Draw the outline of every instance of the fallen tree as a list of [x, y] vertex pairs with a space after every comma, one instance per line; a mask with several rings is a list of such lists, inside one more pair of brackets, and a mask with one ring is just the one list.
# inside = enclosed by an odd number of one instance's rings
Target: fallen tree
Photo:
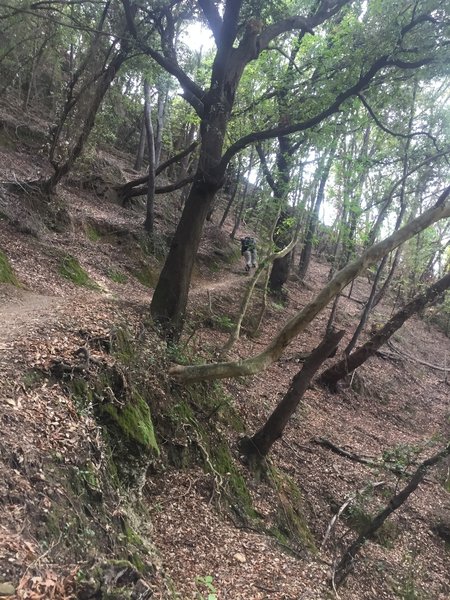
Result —
[[279, 359], [285, 349], [294, 338], [305, 329], [310, 322], [356, 277], [370, 266], [378, 262], [381, 258], [437, 221], [450, 216], [450, 203], [447, 199], [450, 193], [450, 185], [441, 194], [435, 205], [384, 240], [372, 246], [359, 257], [347, 265], [337, 273], [319, 293], [316, 297], [291, 319], [285, 325], [264, 350], [259, 354], [244, 360], [211, 364], [185, 366], [177, 365], [171, 368], [169, 372], [171, 376], [183, 383], [190, 383], [199, 381], [252, 375], [265, 369], [274, 362]]

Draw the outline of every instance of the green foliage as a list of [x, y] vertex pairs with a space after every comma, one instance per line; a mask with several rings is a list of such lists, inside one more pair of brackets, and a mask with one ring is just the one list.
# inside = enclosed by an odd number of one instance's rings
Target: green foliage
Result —
[[382, 461], [391, 468], [395, 468], [399, 471], [403, 471], [413, 463], [422, 450], [423, 448], [419, 446], [411, 444], [400, 444], [384, 451], [382, 455]]
[[395, 596], [402, 600], [427, 600], [431, 597], [416, 583], [421, 570], [420, 565], [420, 557], [414, 552], [408, 552], [405, 557], [403, 563], [402, 568], [399, 572], [397, 577], [392, 586]]
[[292, 478], [271, 466], [269, 473], [271, 479], [278, 494], [279, 504], [276, 521], [276, 525], [271, 530], [272, 534], [283, 543], [292, 540], [300, 544], [311, 552], [316, 553], [317, 551], [314, 538], [309, 528], [304, 515], [303, 498], [299, 487]]
[[[217, 592], [213, 583], [213, 577], [208, 575], [209, 576], [201, 576], [197, 577], [195, 581], [198, 590], [199, 585], [201, 587], [200, 591], [198, 591], [196, 596], [196, 600], [217, 600], [218, 598]], [[205, 597], [202, 592], [203, 588], [206, 588], [207, 595]]]
[[101, 234], [91, 225], [87, 224], [86, 226], [85, 224], [85, 232], [88, 239], [94, 242], [99, 241], [101, 238]]
[[217, 330], [227, 332], [232, 331], [235, 325], [231, 318], [227, 315], [214, 315], [212, 318], [213, 327]]
[[0, 250], [0, 283], [7, 283], [11, 284], [15, 286], [20, 286], [19, 282], [8, 260], [6, 255]]
[[59, 268], [59, 271], [62, 276], [72, 282], [77, 286], [86, 287], [90, 289], [99, 290], [100, 288], [96, 282], [91, 279], [87, 273], [81, 266], [78, 260], [74, 256], [68, 255], [63, 258]]
[[155, 287], [159, 277], [158, 273], [149, 266], [145, 266], [140, 269], [133, 272], [135, 276], [142, 285], [149, 288], [153, 288]]
[[128, 277], [119, 271], [111, 269], [107, 272], [108, 277], [113, 281], [117, 283], [124, 284], [128, 281]]

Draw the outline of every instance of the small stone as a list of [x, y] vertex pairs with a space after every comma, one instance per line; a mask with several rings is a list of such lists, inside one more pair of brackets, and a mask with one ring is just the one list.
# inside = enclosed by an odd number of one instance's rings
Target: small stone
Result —
[[246, 558], [244, 554], [240, 553], [235, 553], [233, 557], [236, 560], [241, 563], [245, 563], [246, 562]]
[[0, 583], [0, 597], [14, 596], [15, 592], [15, 586], [8, 582], [4, 582], [6, 583]]

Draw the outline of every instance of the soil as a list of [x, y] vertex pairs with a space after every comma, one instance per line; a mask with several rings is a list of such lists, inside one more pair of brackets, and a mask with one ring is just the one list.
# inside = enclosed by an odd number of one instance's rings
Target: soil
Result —
[[[340, 518], [323, 547], [322, 543], [333, 515], [352, 496], [352, 505], [374, 515], [405, 482], [389, 471], [371, 468], [337, 455], [314, 442], [319, 437], [373, 461], [389, 457], [412, 472], [415, 465], [450, 439], [450, 395], [446, 374], [399, 355], [396, 359], [376, 357], [363, 366], [336, 395], [312, 385], [270, 458], [271, 466], [290, 476], [303, 493], [298, 508], [307, 522], [317, 550], [272, 537], [245, 525], [229, 511], [217, 477], [195, 466], [181, 471], [169, 466], [150, 474], [141, 499], [150, 514], [152, 541], [159, 555], [158, 574], [152, 583], [153, 598], [252, 600], [316, 600], [335, 597], [328, 580], [334, 563], [356, 534], [348, 519]], [[59, 233], [45, 228], [37, 237], [17, 230], [11, 218], [0, 218], [0, 248], [7, 254], [22, 288], [0, 283], [0, 495], [3, 508], [0, 526], [0, 581], [13, 583], [16, 598], [71, 598], [72, 588], [64, 583], [73, 578], [82, 559], [62, 550], [61, 539], [48, 547], [39, 536], [39, 521], [56, 505], [64, 503], [62, 490], [48, 477], [49, 469], [78, 465], [100, 433], [91, 415], [79, 415], [70, 397], [46, 379], [30, 382], [37, 370], [46, 368], [53, 360], [72, 357], [82, 344], [85, 334], [103, 336], [121, 322], [136, 332], [147, 315], [152, 291], [135, 277], [137, 263], [156, 274], [160, 264], [153, 258], [143, 258], [138, 241], [143, 211], [121, 207], [76, 188], [62, 187], [59, 193], [70, 213], [69, 228]], [[430, 472], [421, 488], [391, 517], [384, 541], [368, 542], [356, 562], [355, 569], [336, 597], [345, 600], [412, 598], [446, 599], [450, 597], [449, 545], [434, 532], [437, 520], [450, 513], [450, 495], [443, 485], [448, 474], [446, 465]], [[229, 334], [205, 324], [205, 320], [234, 319], [247, 278], [238, 259], [232, 263], [200, 261], [195, 274], [188, 312], [188, 324], [182, 343], [191, 355], [219, 356]], [[262, 425], [300, 367], [299, 356], [317, 345], [322, 337], [329, 313], [322, 313], [274, 366], [251, 378], [224, 382], [249, 434]], [[305, 286], [294, 280], [288, 282], [286, 306], [270, 301], [260, 334], [250, 336], [251, 323], [244, 321], [243, 335], [231, 353], [236, 360], [259, 352], [283, 324], [313, 297], [327, 279], [328, 265], [314, 260]], [[443, 368], [448, 362], [450, 339], [415, 317], [395, 335], [395, 345], [407, 354]], [[283, 492], [257, 480], [236, 460], [248, 483], [255, 509], [269, 524], [275, 520], [274, 508], [282, 503]], [[350, 298], [341, 297], [336, 324], [346, 330], [345, 342], [349, 340], [362, 308], [358, 300], [367, 299], [370, 283], [364, 278], [357, 279]], [[15, 175], [16, 179], [33, 174], [32, 157], [9, 148], [1, 148], [2, 180]], [[98, 287], [94, 289], [83, 288], [62, 277], [59, 268], [61, 256], [74, 255]], [[231, 223], [221, 232], [213, 223], [206, 226], [200, 255], [209, 258], [217, 246], [228, 239]], [[170, 232], [178, 213], [171, 198], [162, 199], [156, 226], [162, 232]], [[10, 216], [24, 201], [23, 196], [2, 193], [0, 210]], [[375, 311], [372, 321], [384, 323], [393, 309], [390, 298]], [[238, 434], [224, 431], [236, 459]], [[115, 281], [112, 272], [124, 275], [121, 282]], [[92, 237], [88, 225], [102, 233]]]

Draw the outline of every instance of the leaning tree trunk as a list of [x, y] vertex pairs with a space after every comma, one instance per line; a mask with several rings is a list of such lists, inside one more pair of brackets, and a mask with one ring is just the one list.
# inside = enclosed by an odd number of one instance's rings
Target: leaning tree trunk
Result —
[[63, 177], [69, 173], [74, 164], [81, 154], [94, 125], [96, 116], [104, 97], [122, 64], [127, 58], [128, 54], [128, 50], [125, 45], [112, 60], [99, 80], [98, 80], [94, 94], [87, 111], [82, 128], [75, 143], [66, 160], [55, 168], [55, 171], [51, 177], [40, 184], [42, 191], [48, 195], [52, 194]]
[[359, 323], [350, 341], [345, 349], [345, 354], [348, 356], [353, 350], [365, 326], [373, 306], [373, 303], [379, 281], [388, 257], [386, 254], [383, 258], [377, 269], [377, 270], [368, 299], [363, 310]]
[[362, 346], [354, 352], [337, 363], [325, 371], [318, 380], [323, 384], [331, 389], [335, 389], [337, 382], [364, 363], [369, 358], [374, 355], [379, 348], [403, 325], [405, 321], [418, 312], [438, 300], [439, 296], [450, 287], [450, 273], [449, 273], [431, 286], [423, 293], [418, 295], [401, 310], [396, 313], [385, 325]]
[[[135, 162], [133, 168], [136, 171], [140, 171], [142, 168], [144, 159], [145, 147], [146, 135], [145, 120], [145, 116], [142, 120], [139, 141]], [[145, 113], [145, 107], [144, 110]]]
[[289, 320], [260, 354], [240, 361], [211, 364], [182, 366], [178, 365], [170, 369], [170, 374], [178, 380], [187, 383], [231, 377], [248, 376], [264, 370], [281, 356], [284, 350], [297, 335], [306, 329], [307, 325], [356, 277], [367, 268], [380, 260], [385, 255], [421, 231], [439, 220], [450, 216], [450, 202], [446, 201], [450, 193], [450, 185], [442, 193], [434, 206], [393, 234], [365, 251], [361, 256], [341, 269], [325, 287], [300, 311]]
[[159, 326], [161, 334], [176, 340], [181, 336], [195, 256], [199, 246], [204, 223], [218, 190], [222, 187], [227, 163], [222, 153], [228, 123], [234, 103], [236, 91], [246, 64], [260, 53], [255, 41], [260, 32], [248, 27], [237, 49], [233, 45], [239, 10], [235, 13], [234, 10], [226, 15], [227, 26], [223, 25], [225, 46], [218, 49], [213, 65], [210, 90], [201, 99], [202, 108], [201, 137], [201, 147], [199, 161], [193, 184], [187, 199], [166, 260], [153, 295], [151, 306], [151, 316]]
[[231, 208], [235, 199], [239, 188], [240, 180], [242, 165], [242, 160], [241, 155], [239, 155], [238, 162], [238, 167], [233, 187], [227, 204], [221, 219], [219, 223], [219, 228], [222, 228], [228, 215]]
[[314, 240], [319, 219], [319, 214], [325, 195], [325, 189], [328, 178], [330, 172], [336, 149], [336, 144], [334, 144], [327, 162], [321, 177], [314, 206], [308, 220], [304, 244], [302, 248], [299, 262], [298, 273], [300, 279], [304, 280], [309, 266], [311, 257]]
[[366, 541], [373, 538], [377, 532], [389, 516], [402, 505], [423, 481], [429, 468], [435, 465], [450, 454], [450, 443], [439, 452], [421, 463], [406, 486], [401, 491], [391, 498], [387, 506], [375, 516], [373, 520], [369, 523], [355, 541], [347, 548], [335, 569], [333, 576], [333, 583], [335, 587], [339, 587], [345, 580], [352, 568], [357, 554]]
[[146, 79], [144, 82], [144, 91], [145, 103], [144, 114], [148, 154], [148, 160], [149, 164], [148, 169], [148, 179], [146, 211], [146, 218], [144, 224], [144, 229], [151, 237], [154, 232], [154, 210], [155, 188], [155, 171], [156, 167], [155, 160], [155, 148], [151, 109], [151, 104], [150, 87]]
[[335, 351], [345, 332], [343, 330], [326, 335], [322, 342], [313, 351], [306, 360], [302, 368], [294, 377], [286, 394], [277, 406], [261, 429], [250, 438], [246, 437], [241, 440], [240, 449], [249, 459], [251, 463], [258, 463], [266, 457], [275, 441], [281, 437], [290, 418], [297, 408], [311, 380], [324, 361]]

